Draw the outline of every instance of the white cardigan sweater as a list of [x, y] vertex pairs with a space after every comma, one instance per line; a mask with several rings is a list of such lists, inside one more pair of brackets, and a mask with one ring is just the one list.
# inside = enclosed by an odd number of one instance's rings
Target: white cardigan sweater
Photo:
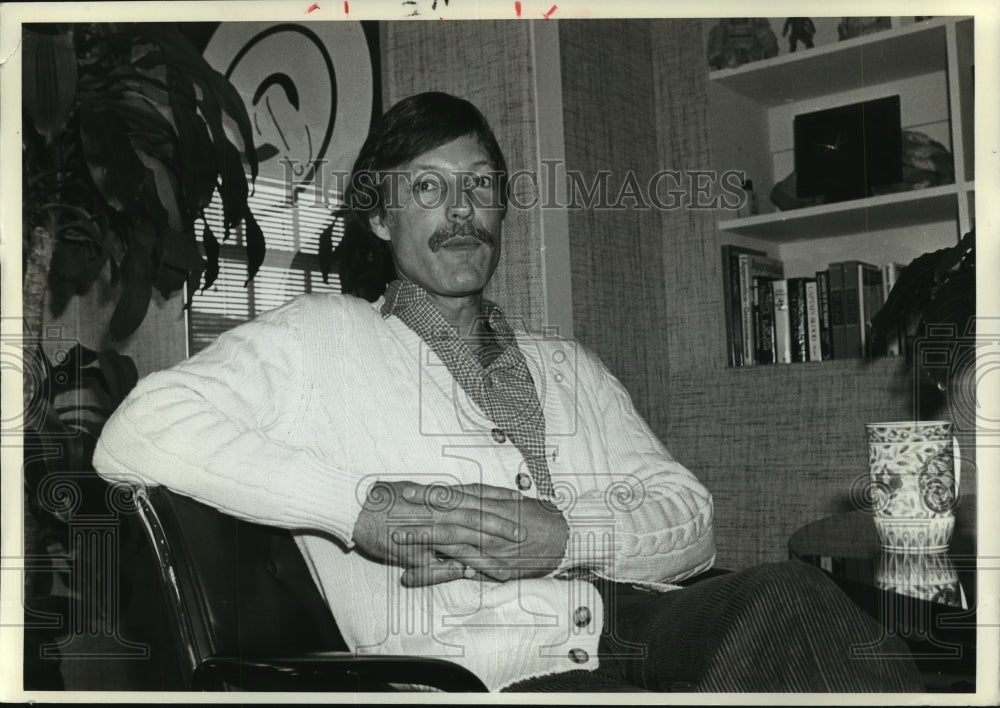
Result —
[[553, 577], [498, 583], [464, 579], [422, 588], [405, 588], [398, 582], [403, 569], [373, 562], [352, 551], [352, 529], [370, 485], [378, 479], [450, 484], [477, 482], [512, 488], [525, 462], [511, 441], [497, 442], [490, 433], [494, 426], [465, 395], [438, 357], [395, 316], [385, 319], [368, 303], [346, 295], [303, 296], [223, 335], [209, 348], [175, 367], [144, 378], [104, 428], [93, 462], [104, 478], [166, 486], [237, 517], [294, 530], [299, 545], [348, 645], [357, 652], [440, 657], [466, 666], [493, 691], [523, 678], [580, 668], [595, 669], [603, 615], [602, 598], [590, 582], [565, 578], [565, 570], [583, 566], [604, 577], [665, 590], [674, 582], [709, 568], [714, 558], [711, 496], [689, 471], [673, 460], [635, 410], [626, 391], [597, 358], [572, 341], [518, 335], [544, 409], [549, 466], [560, 507], [571, 526], [566, 558]]

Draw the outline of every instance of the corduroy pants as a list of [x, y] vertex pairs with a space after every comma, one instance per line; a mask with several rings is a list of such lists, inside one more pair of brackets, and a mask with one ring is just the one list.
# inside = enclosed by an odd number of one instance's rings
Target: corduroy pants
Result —
[[[795, 560], [759, 566], [710, 578], [683, 589], [652, 595], [624, 584], [608, 583], [599, 586], [607, 613], [600, 643], [600, 667], [594, 671], [579, 670], [518, 682], [508, 691], [608, 691], [621, 690], [723, 692], [922, 692], [924, 687], [902, 640], [885, 636], [879, 623], [861, 611], [821, 570]], [[865, 645], [878, 647], [878, 653], [856, 651]]]

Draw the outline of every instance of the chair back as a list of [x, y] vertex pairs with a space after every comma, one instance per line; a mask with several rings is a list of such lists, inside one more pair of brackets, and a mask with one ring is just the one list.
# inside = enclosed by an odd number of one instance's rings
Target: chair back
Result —
[[347, 651], [347, 647], [290, 532], [241, 520], [159, 486], [137, 493], [139, 517], [155, 553], [168, 608], [181, 654], [186, 687], [191, 687], [202, 664], [213, 656], [252, 658], [322, 651]]

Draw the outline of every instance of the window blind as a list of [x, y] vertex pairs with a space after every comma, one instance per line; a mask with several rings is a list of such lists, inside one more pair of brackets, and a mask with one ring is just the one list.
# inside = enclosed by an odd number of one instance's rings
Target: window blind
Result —
[[[341, 292], [339, 277], [331, 272], [327, 283], [323, 282], [317, 258], [320, 233], [334, 221], [333, 242], [334, 249], [343, 237], [344, 225], [333, 213], [340, 203], [335, 199], [323, 204], [309, 190], [290, 204], [286, 182], [259, 177], [248, 203], [263, 232], [267, 250], [264, 263], [253, 281], [246, 286], [246, 257], [242, 224], [224, 240], [221, 201], [217, 195], [205, 213], [205, 220], [220, 243], [220, 268], [218, 277], [211, 287], [193, 294], [188, 319], [189, 355], [202, 350], [222, 333], [286, 302], [302, 293]], [[202, 240], [203, 224], [198, 222], [195, 233]]]

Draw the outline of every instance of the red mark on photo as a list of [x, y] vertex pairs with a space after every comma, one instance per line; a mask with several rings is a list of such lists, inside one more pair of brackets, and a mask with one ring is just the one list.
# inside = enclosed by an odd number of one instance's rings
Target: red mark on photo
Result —
[[313, 3], [306, 11], [306, 15], [316, 10], [320, 7], [317, 3]]
[[344, 5], [344, 12], [345, 14], [349, 14], [349, 3], [345, 0]]
[[557, 5], [553, 5], [549, 10], [548, 12], [543, 14], [544, 19], [549, 19], [552, 14], [557, 10]]
[[515, 13], [517, 17], [521, 17], [521, 2], [519, 1], [514, 2]]

